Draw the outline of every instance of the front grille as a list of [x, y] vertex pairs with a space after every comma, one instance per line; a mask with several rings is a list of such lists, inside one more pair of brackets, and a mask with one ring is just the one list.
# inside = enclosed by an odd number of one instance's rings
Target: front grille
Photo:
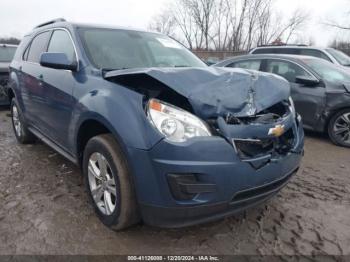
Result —
[[293, 130], [291, 128], [281, 136], [276, 138], [260, 139], [234, 139], [233, 141], [234, 147], [241, 159], [248, 159], [275, 153], [281, 154], [285, 154], [289, 152], [293, 147], [295, 138]]
[[257, 198], [265, 196], [273, 193], [282, 188], [289, 180], [298, 170], [294, 171], [283, 178], [272, 183], [262, 186], [247, 190], [239, 192], [233, 197], [231, 203], [246, 201], [253, 198]]
[[273, 140], [271, 139], [259, 140], [261, 139], [238, 139], [234, 140], [235, 147], [240, 157], [244, 159], [246, 158], [250, 158], [255, 157], [261, 155], [267, 154], [273, 151], [274, 146]]

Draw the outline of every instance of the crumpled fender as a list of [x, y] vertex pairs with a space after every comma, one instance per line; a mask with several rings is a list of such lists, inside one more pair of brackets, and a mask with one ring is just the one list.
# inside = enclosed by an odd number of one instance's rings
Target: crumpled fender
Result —
[[117, 70], [108, 72], [104, 75], [105, 79], [117, 79], [120, 77], [132, 76], [143, 74], [147, 75], [155, 79], [174, 91], [188, 99], [196, 115], [205, 119], [232, 114], [238, 117], [249, 116], [254, 115], [283, 100], [287, 100], [290, 94], [290, 86], [288, 82], [282, 78], [272, 74], [241, 69], [208, 67], [203, 68], [158, 68], [136, 69]]

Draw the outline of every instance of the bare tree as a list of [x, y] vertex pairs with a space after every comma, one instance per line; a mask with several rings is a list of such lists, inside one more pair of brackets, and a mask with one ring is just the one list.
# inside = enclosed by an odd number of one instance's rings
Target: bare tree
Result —
[[350, 30], [350, 25], [343, 25], [337, 22], [331, 21], [327, 21], [322, 24], [325, 24], [327, 26], [328, 26], [339, 29], [344, 30]]
[[[322, 23], [326, 25], [327, 26], [328, 26], [339, 29], [344, 30], [350, 30], [350, 24], [347, 23], [345, 24], [338, 22], [337, 22], [333, 20], [328, 19], [324, 22]], [[347, 17], [350, 15], [350, 11], [347, 11], [345, 14], [346, 18]], [[350, 0], [347, 1], [350, 2]]]
[[[198, 42], [198, 28], [195, 27], [194, 21], [188, 8], [188, 5], [187, 0], [178, 0], [174, 2], [174, 3], [171, 7], [172, 11], [171, 11], [177, 25], [179, 29], [182, 33], [185, 39], [185, 44], [191, 49], [198, 48], [203, 44], [200, 42]], [[181, 41], [180, 38], [179, 41]]]
[[247, 49], [251, 49], [253, 43], [256, 30], [258, 28], [257, 26], [259, 22], [260, 10], [266, 8], [270, 2], [270, 0], [252, 0], [248, 1], [247, 22], [247, 27], [246, 38], [243, 44], [246, 50]]
[[190, 12], [190, 13], [194, 20], [196, 26], [199, 28], [200, 32], [201, 42], [204, 41], [205, 49], [208, 50], [209, 48], [209, 41], [210, 37], [209, 33], [211, 26], [211, 25], [213, 18], [213, 8], [217, 1], [213, 0], [186, 0], [186, 6]]
[[168, 34], [178, 32], [179, 38], [178, 40], [183, 42], [191, 49], [208, 49], [239, 51], [249, 49], [256, 45], [267, 44], [277, 39], [281, 39], [285, 42], [291, 41], [292, 39], [307, 21], [308, 15], [300, 10], [296, 10], [291, 17], [287, 18], [280, 15], [274, 10], [273, 4], [274, 0], [175, 0], [167, 12], [154, 19], [152, 27], [157, 30]]
[[164, 10], [163, 12], [158, 15], [155, 16], [152, 20], [148, 27], [150, 30], [155, 31], [171, 36], [173, 36], [175, 27], [176, 27], [176, 20], [171, 11], [167, 10]]
[[293, 14], [291, 18], [290, 18], [285, 26], [282, 31], [280, 37], [284, 34], [286, 35], [285, 42], [288, 43], [291, 37], [304, 25], [307, 20], [309, 16], [308, 14], [304, 12], [300, 9], [297, 9]]
[[0, 43], [3, 44], [13, 44], [17, 45], [19, 44], [21, 40], [17, 38], [12, 37], [8, 38], [1, 38], [0, 36]]

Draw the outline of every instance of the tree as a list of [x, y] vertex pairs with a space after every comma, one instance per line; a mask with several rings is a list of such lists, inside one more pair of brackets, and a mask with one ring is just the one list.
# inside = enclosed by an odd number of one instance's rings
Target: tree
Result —
[[208, 49], [238, 51], [251, 49], [253, 46], [267, 44], [278, 38], [287, 43], [296, 35], [305, 24], [309, 15], [300, 10], [296, 10], [291, 17], [284, 17], [278, 14], [273, 6], [273, 0], [176, 0], [166, 10], [151, 22], [151, 28], [164, 33], [172, 33], [177, 32], [177, 39], [192, 49]]
[[153, 31], [155, 31], [171, 36], [174, 34], [174, 29], [176, 25], [176, 20], [171, 12], [168, 11], [170, 10], [165, 10], [165, 11], [154, 17], [150, 24], [148, 28]]
[[18, 45], [20, 43], [20, 39], [14, 37], [10, 37], [8, 38], [0, 38], [0, 43], [3, 44], [13, 44]]

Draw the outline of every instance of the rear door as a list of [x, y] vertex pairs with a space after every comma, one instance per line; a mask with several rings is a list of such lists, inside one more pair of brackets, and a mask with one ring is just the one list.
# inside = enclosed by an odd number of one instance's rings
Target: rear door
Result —
[[312, 129], [319, 118], [321, 114], [321, 111], [325, 102], [325, 94], [326, 90], [322, 85], [312, 87], [297, 83], [296, 78], [299, 76], [314, 78], [316, 77], [313, 75], [300, 65], [296, 63], [285, 60], [275, 59], [268, 59], [266, 62], [266, 66], [263, 70], [267, 72], [276, 74], [284, 78], [290, 82], [291, 88], [291, 95], [294, 101], [297, 112], [302, 116], [305, 127]]
[[37, 128], [41, 130], [45, 130], [45, 121], [42, 113], [45, 108], [45, 98], [42, 80], [43, 73], [44, 69], [39, 65], [41, 54], [46, 51], [48, 41], [52, 31], [46, 31], [36, 35], [33, 39], [30, 44], [27, 48], [23, 56], [23, 62], [20, 70], [22, 73], [22, 80], [23, 82], [21, 91], [23, 103], [23, 112], [28, 122], [33, 125]]

